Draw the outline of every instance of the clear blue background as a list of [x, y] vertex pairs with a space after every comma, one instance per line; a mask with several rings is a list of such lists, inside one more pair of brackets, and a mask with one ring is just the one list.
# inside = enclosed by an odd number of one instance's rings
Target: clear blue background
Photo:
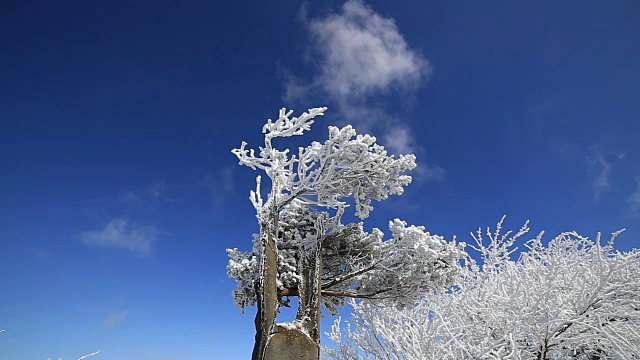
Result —
[[[307, 21], [341, 13], [341, 1], [308, 2], [302, 11], [299, 1], [113, 1], [4, 1], [0, 6], [0, 325], [0, 358], [9, 360], [59, 358], [71, 359], [101, 349], [98, 359], [247, 359], [253, 346], [253, 309], [242, 315], [230, 296], [235, 284], [226, 277], [226, 247], [250, 248], [251, 234], [258, 230], [247, 192], [254, 186], [254, 171], [240, 167], [230, 150], [245, 140], [255, 147], [261, 144], [261, 125], [284, 105], [302, 111], [309, 107], [328, 105], [330, 109], [311, 135], [320, 138], [328, 126], [349, 117], [333, 98], [311, 93], [304, 99], [284, 99], [288, 74], [312, 80], [319, 72]], [[386, 221], [396, 217], [425, 226], [432, 232], [465, 240], [475, 228], [494, 224], [507, 213], [507, 227], [518, 227], [529, 218], [534, 231], [547, 230], [550, 236], [564, 230], [576, 230], [588, 236], [628, 228], [618, 243], [622, 250], [640, 245], [640, 172], [640, 4], [636, 1], [489, 2], [367, 1], [367, 5], [381, 17], [393, 19], [410, 49], [430, 62], [433, 70], [409, 93], [376, 92], [362, 100], [410, 130], [420, 161], [440, 170], [437, 177], [417, 177], [404, 196], [379, 204], [366, 227], [386, 228]], [[127, 227], [101, 247], [82, 240], [100, 235], [115, 220], [127, 221]], [[147, 253], [116, 246], [132, 239], [151, 245]]]

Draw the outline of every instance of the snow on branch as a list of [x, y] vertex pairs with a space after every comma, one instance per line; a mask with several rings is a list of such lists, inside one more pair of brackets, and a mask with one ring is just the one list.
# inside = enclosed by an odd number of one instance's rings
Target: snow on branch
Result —
[[[362, 224], [340, 225], [321, 237], [322, 275], [321, 289], [323, 305], [332, 313], [336, 313], [338, 308], [344, 305], [344, 298], [364, 298], [400, 306], [411, 306], [422, 293], [447, 287], [457, 279], [460, 269], [456, 264], [465, 256], [464, 245], [427, 232], [420, 226], [408, 226], [406, 222], [397, 219], [389, 223], [390, 235], [387, 239], [381, 230], [375, 229], [370, 233], [365, 232]], [[318, 214], [295, 202], [286, 207], [281, 216], [278, 231], [278, 286], [281, 296], [297, 296], [302, 272], [299, 263], [301, 250], [310, 239], [315, 239]], [[235, 303], [242, 308], [255, 304], [256, 298], [254, 284], [259, 275], [257, 257], [259, 236], [254, 234], [254, 252], [244, 252], [234, 249], [227, 250], [230, 257], [227, 274], [238, 282], [238, 287], [234, 292]]]
[[[401, 195], [412, 180], [406, 173], [416, 167], [415, 156], [411, 154], [395, 156], [389, 155], [373, 136], [358, 134], [350, 124], [341, 128], [329, 126], [327, 140], [298, 148], [297, 154], [291, 154], [289, 149], [278, 150], [273, 143], [274, 139], [300, 135], [309, 130], [316, 117], [324, 115], [327, 107], [310, 109], [298, 117], [292, 117], [293, 112], [282, 108], [276, 121], [268, 120], [263, 129], [265, 145], [257, 150], [247, 148], [246, 142], [232, 152], [239, 158], [241, 164], [262, 172], [271, 179], [271, 190], [266, 196], [262, 195], [262, 178], [257, 176], [256, 190], [251, 192], [250, 198], [256, 210], [262, 233], [254, 236], [253, 249], [250, 253], [228, 248], [229, 258], [228, 275], [238, 281], [238, 288], [234, 292], [235, 303], [242, 308], [255, 304], [257, 297], [255, 284], [260, 282], [261, 257], [264, 247], [265, 231], [270, 232], [276, 241], [278, 263], [277, 286], [280, 296], [297, 296], [303, 275], [302, 260], [309, 256], [322, 256], [321, 280], [322, 303], [334, 314], [347, 296], [380, 300], [391, 299], [398, 305], [402, 302], [413, 303], [419, 293], [448, 285], [459, 271], [453, 265], [465, 254], [462, 245], [425, 232], [423, 227], [410, 226], [398, 219], [390, 223], [391, 237], [385, 241], [383, 232], [375, 228], [371, 233], [364, 232], [362, 224], [343, 225], [340, 220], [350, 197], [355, 204], [355, 214], [362, 219], [367, 218], [373, 209], [372, 202], [385, 200], [391, 195]], [[329, 216], [328, 209], [334, 209], [334, 216]]]
[[525, 243], [525, 250], [514, 260], [510, 255], [515, 249], [515, 241], [529, 231], [526, 223], [518, 232], [501, 234], [502, 219], [494, 232], [488, 231], [488, 242], [482, 239], [481, 232], [474, 237], [481, 260], [478, 264], [470, 255], [465, 259], [457, 285], [446, 292], [426, 293], [416, 305], [404, 308], [382, 307], [367, 301], [351, 302], [354, 308], [353, 317], [345, 328], [337, 321], [328, 335], [335, 344], [325, 349], [325, 356], [335, 359], [518, 359], [640, 359], [640, 249], [624, 252], [616, 251], [613, 244], [620, 232], [613, 233], [607, 244], [602, 244], [600, 234], [593, 240], [573, 232], [562, 233], [545, 244], [542, 240], [542, 233]]
[[302, 134], [310, 129], [315, 117], [323, 115], [327, 108], [322, 107], [309, 110], [298, 117], [291, 118], [292, 111], [280, 110], [279, 117], [274, 123], [270, 118], [263, 128], [266, 143], [257, 152], [253, 149], [247, 149], [247, 143], [243, 141], [240, 147], [232, 150], [242, 165], [261, 170], [271, 179], [272, 188], [267, 197], [268, 209], [262, 199], [260, 186], [261, 180], [257, 179], [257, 189], [251, 193], [251, 200], [261, 218], [268, 212], [273, 213], [279, 211], [293, 200], [303, 201], [305, 205], [337, 209], [347, 205], [343, 198], [353, 197], [356, 204], [356, 215], [365, 219], [372, 209], [371, 200], [381, 201], [394, 194], [402, 194], [405, 188], [411, 181], [411, 176], [404, 173], [415, 168], [415, 156], [411, 154], [398, 156], [388, 155], [384, 147], [376, 143], [376, 138], [369, 135], [358, 135], [350, 125], [340, 128], [329, 126], [329, 137], [324, 143], [314, 142], [306, 147], [300, 147], [297, 154], [289, 155], [290, 149], [279, 150], [273, 147], [272, 140], [279, 137], [288, 137]]

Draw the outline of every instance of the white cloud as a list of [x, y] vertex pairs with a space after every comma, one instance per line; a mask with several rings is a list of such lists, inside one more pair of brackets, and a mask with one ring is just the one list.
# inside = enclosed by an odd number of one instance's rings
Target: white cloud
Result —
[[393, 19], [382, 17], [359, 0], [349, 0], [344, 4], [341, 13], [330, 15], [326, 18], [307, 20], [309, 29], [312, 36], [318, 73], [308, 85], [290, 76], [286, 85], [286, 98], [302, 98], [309, 90], [320, 89], [341, 105], [347, 105], [364, 100], [368, 96], [393, 90], [410, 90], [416, 88], [431, 70], [428, 61], [415, 51], [410, 48], [399, 31]]
[[380, 16], [362, 2], [357, 0], [350, 0], [345, 3], [341, 13], [332, 15], [326, 18], [311, 21], [310, 29], [318, 45], [317, 49], [321, 57], [320, 73], [316, 80], [323, 89], [333, 96], [340, 98], [360, 98], [378, 92], [384, 92], [394, 86], [409, 88], [417, 86], [422, 78], [429, 70], [428, 62], [418, 54], [410, 49], [403, 37], [399, 32], [394, 20]]
[[417, 168], [413, 171], [415, 172], [414, 178], [418, 178], [424, 181], [432, 181], [430, 180], [439, 181], [444, 181], [446, 173], [445, 169], [437, 165], [431, 165], [424, 163], [419, 163]]
[[213, 197], [214, 203], [217, 207], [222, 206], [229, 197], [235, 194], [235, 167], [229, 166], [225, 166], [212, 173], [207, 175], [199, 181], [199, 185], [207, 189]]
[[151, 200], [156, 203], [174, 203], [179, 201], [178, 199], [173, 197], [168, 194], [168, 191], [173, 187], [169, 185], [163, 181], [158, 181], [153, 183], [150, 187], [146, 189], [146, 193]]
[[606, 161], [605, 156], [601, 154], [597, 154], [590, 159], [592, 168], [595, 175], [592, 182], [592, 186], [594, 193], [594, 197], [597, 201], [602, 192], [610, 190], [611, 186], [609, 180], [609, 176], [611, 169], [611, 164]]
[[50, 257], [51, 255], [48, 251], [43, 248], [39, 247], [33, 247], [35, 248], [30, 248], [26, 250], [33, 256], [38, 259], [42, 259]]
[[103, 320], [102, 323], [107, 326], [116, 326], [123, 322], [128, 316], [128, 311], [119, 311], [108, 314]]
[[[327, 98], [337, 105], [341, 117], [356, 127], [359, 132], [382, 133], [381, 143], [393, 153], [414, 153], [420, 150], [408, 126], [384, 109], [380, 96], [388, 95], [393, 92], [407, 95], [418, 88], [432, 71], [429, 61], [408, 45], [393, 19], [384, 17], [374, 11], [360, 0], [348, 0], [339, 12], [325, 17], [313, 19], [303, 19], [311, 35], [311, 53], [316, 72], [309, 80], [297, 77], [286, 70], [281, 71], [285, 79], [285, 101], [304, 100], [312, 94]], [[428, 179], [442, 179], [445, 171], [439, 167], [420, 164]]]
[[390, 150], [393, 153], [400, 153], [404, 154], [408, 153], [412, 153], [416, 151], [416, 145], [410, 129], [405, 126], [398, 126], [391, 128], [387, 131], [383, 137], [383, 142], [386, 148]]
[[230, 194], [234, 192], [235, 188], [234, 173], [235, 173], [234, 169], [236, 168], [228, 166], [220, 170], [220, 172], [222, 179], [222, 189], [226, 194]]
[[169, 194], [173, 189], [174, 191], [178, 186], [169, 184], [164, 181], [156, 181], [146, 188], [135, 191], [127, 191], [120, 196], [120, 201], [127, 203], [147, 203], [153, 205], [158, 205], [168, 203], [177, 203], [181, 200]]
[[132, 191], [126, 191], [120, 198], [120, 200], [127, 203], [134, 202], [138, 203], [142, 201], [142, 200], [137, 194]]
[[631, 194], [627, 200], [630, 206], [633, 213], [635, 214], [640, 213], [640, 178], [636, 178], [636, 184], [637, 184], [635, 192]]
[[594, 195], [594, 200], [597, 201], [603, 192], [611, 190], [610, 175], [613, 165], [611, 158], [615, 161], [622, 159], [626, 155], [610, 151], [606, 152], [596, 146], [592, 146], [590, 149], [590, 153], [587, 157], [587, 163], [589, 164], [590, 170], [593, 176], [592, 179], [592, 188]]
[[142, 226], [130, 224], [128, 220], [123, 218], [115, 218], [105, 226], [102, 230], [82, 232], [79, 237], [81, 241], [87, 245], [94, 246], [126, 249], [146, 257], [152, 253], [152, 245], [158, 238], [160, 231], [153, 225]]

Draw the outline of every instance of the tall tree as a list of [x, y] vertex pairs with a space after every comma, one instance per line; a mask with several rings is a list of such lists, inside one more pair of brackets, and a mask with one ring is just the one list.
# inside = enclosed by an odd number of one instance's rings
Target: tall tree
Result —
[[297, 155], [290, 155], [290, 149], [278, 150], [271, 144], [274, 138], [301, 135], [308, 130], [316, 117], [324, 114], [327, 108], [316, 108], [292, 118], [292, 111], [281, 110], [277, 121], [268, 120], [263, 129], [266, 144], [258, 151], [246, 149], [246, 142], [233, 151], [243, 165], [263, 171], [270, 178], [271, 188], [264, 201], [261, 191], [261, 177], [257, 176], [257, 189], [251, 192], [250, 198], [256, 210], [261, 232], [255, 235], [252, 253], [229, 249], [229, 275], [238, 281], [238, 288], [234, 293], [236, 304], [242, 307], [257, 304], [256, 337], [253, 359], [263, 360], [268, 337], [273, 334], [278, 307], [289, 304], [284, 298], [298, 295], [299, 303], [296, 326], [305, 331], [316, 344], [320, 341], [319, 322], [321, 302], [333, 313], [344, 303], [344, 297], [384, 300], [399, 305], [413, 303], [419, 294], [435, 287], [446, 286], [456, 276], [457, 267], [453, 266], [464, 253], [459, 245], [428, 233], [422, 227], [410, 226], [398, 219], [390, 222], [391, 239], [383, 241], [383, 232], [375, 228], [371, 233], [364, 232], [362, 223], [343, 225], [341, 219], [351, 197], [355, 208], [355, 215], [364, 220], [373, 209], [372, 200], [381, 201], [395, 194], [401, 195], [412, 179], [406, 172], [415, 168], [415, 155], [390, 156], [372, 135], [360, 135], [349, 125], [342, 128], [330, 126], [328, 139], [324, 143], [312, 142], [308, 147], [299, 147]]
[[500, 234], [502, 220], [493, 234], [487, 229], [488, 243], [484, 242], [480, 231], [474, 235], [475, 249], [481, 259], [479, 263], [468, 257], [455, 287], [446, 292], [425, 295], [415, 306], [402, 309], [375, 306], [366, 302], [353, 302], [354, 312], [349, 326], [341, 326], [339, 320], [334, 324], [330, 337], [336, 344], [326, 349], [326, 355], [338, 360], [372, 359], [407, 360], [430, 359], [524, 359], [528, 360], [559, 359], [601, 360], [608, 359], [640, 359], [640, 249], [620, 253], [612, 246], [618, 233], [614, 233], [607, 244], [601, 244], [600, 234], [594, 242], [573, 232], [562, 233], [544, 246], [541, 233], [525, 244], [527, 249], [514, 259], [515, 241], [529, 230], [527, 224], [512, 236]]

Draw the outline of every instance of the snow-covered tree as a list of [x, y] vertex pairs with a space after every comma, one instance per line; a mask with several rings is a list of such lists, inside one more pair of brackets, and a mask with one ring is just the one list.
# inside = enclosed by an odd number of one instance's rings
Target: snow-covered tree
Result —
[[[409, 226], [403, 221], [396, 219], [389, 223], [392, 238], [384, 239], [384, 233], [375, 227], [371, 233], [363, 231], [363, 223], [341, 226], [321, 236], [322, 277], [321, 290], [321, 303], [335, 316], [339, 307], [344, 305], [346, 298], [359, 298], [376, 300], [395, 305], [413, 305], [418, 296], [433, 289], [445, 287], [457, 278], [458, 268], [454, 266], [464, 254], [461, 244], [445, 241], [443, 237], [426, 233], [423, 227]], [[297, 296], [301, 279], [300, 258], [303, 239], [316, 237], [315, 223], [320, 215], [295, 203], [288, 206], [281, 214], [277, 239], [278, 263], [277, 285], [280, 297]], [[237, 305], [243, 308], [248, 305], [254, 305], [257, 300], [254, 285], [258, 278], [257, 258], [259, 242], [254, 240], [254, 251], [244, 252], [230, 248], [229, 275], [238, 281], [238, 287], [234, 292]], [[258, 240], [259, 236], [255, 234], [254, 239]], [[281, 299], [283, 305], [288, 305]]]
[[541, 233], [524, 245], [528, 248], [512, 261], [515, 250], [514, 241], [529, 231], [527, 224], [512, 236], [500, 234], [502, 220], [493, 234], [487, 229], [488, 243], [483, 242], [480, 230], [474, 237], [481, 261], [477, 262], [471, 257], [466, 258], [458, 285], [445, 292], [425, 294], [415, 306], [406, 308], [380, 307], [366, 301], [352, 302], [354, 311], [347, 327], [336, 321], [329, 336], [336, 344], [325, 349], [325, 354], [334, 359], [524, 359], [640, 359], [640, 251], [620, 252], [614, 249], [614, 239], [620, 232], [614, 233], [607, 244], [601, 244], [600, 235], [593, 241], [574, 232], [561, 233], [544, 246]]
[[370, 233], [364, 232], [362, 223], [343, 225], [341, 219], [350, 198], [355, 206], [355, 215], [365, 220], [373, 209], [372, 200], [381, 201], [395, 194], [400, 195], [412, 179], [406, 172], [415, 168], [415, 155], [389, 155], [373, 136], [357, 134], [351, 126], [340, 128], [329, 126], [329, 138], [324, 143], [312, 142], [309, 146], [298, 148], [298, 153], [291, 155], [289, 149], [279, 150], [272, 146], [272, 139], [301, 135], [308, 130], [316, 117], [324, 114], [327, 108], [316, 108], [292, 118], [292, 111], [281, 110], [277, 121], [264, 125], [265, 142], [258, 152], [246, 149], [246, 142], [233, 151], [243, 165], [263, 171], [270, 178], [271, 189], [265, 198], [261, 191], [261, 176], [257, 177], [257, 189], [251, 192], [250, 199], [256, 210], [261, 233], [254, 235], [253, 250], [248, 253], [229, 248], [229, 275], [238, 281], [238, 288], [234, 293], [235, 303], [241, 307], [257, 304], [256, 328], [257, 332], [253, 358], [262, 360], [269, 335], [273, 333], [278, 306], [287, 305], [284, 297], [299, 296], [298, 324], [315, 342], [319, 342], [319, 311], [321, 302], [334, 314], [346, 297], [385, 300], [397, 305], [412, 304], [419, 294], [434, 288], [446, 286], [455, 278], [457, 267], [453, 266], [464, 253], [459, 246], [427, 232], [422, 227], [410, 226], [397, 219], [390, 223], [391, 239], [383, 240], [384, 234], [376, 228]]

